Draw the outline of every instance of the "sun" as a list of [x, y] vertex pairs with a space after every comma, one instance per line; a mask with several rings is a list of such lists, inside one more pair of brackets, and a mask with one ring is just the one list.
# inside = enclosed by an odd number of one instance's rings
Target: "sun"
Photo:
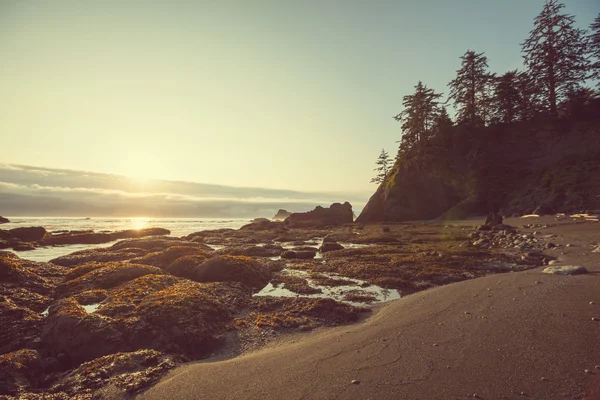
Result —
[[147, 226], [149, 222], [149, 218], [143, 217], [135, 217], [130, 219], [132, 229], [139, 230], [147, 227]]

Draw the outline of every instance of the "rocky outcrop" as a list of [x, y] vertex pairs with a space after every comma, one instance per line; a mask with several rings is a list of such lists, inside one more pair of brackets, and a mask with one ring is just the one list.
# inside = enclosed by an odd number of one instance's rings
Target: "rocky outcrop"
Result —
[[315, 228], [339, 225], [353, 222], [353, 215], [351, 203], [345, 202], [344, 204], [334, 203], [328, 208], [317, 206], [314, 210], [303, 213], [294, 213], [287, 217], [284, 223], [286, 227], [293, 228]]
[[10, 223], [10, 220], [4, 217], [0, 216], [0, 224], [6, 223]]
[[280, 230], [285, 229], [281, 222], [274, 222], [264, 218], [260, 218], [254, 220], [249, 224], [242, 226], [239, 230], [251, 230], [255, 231], [274, 230]]
[[272, 219], [275, 221], [282, 221], [284, 220], [292, 214], [293, 213], [286, 211], [288, 210], [280, 209], [278, 211]]
[[197, 282], [239, 282], [250, 288], [260, 289], [266, 285], [270, 279], [270, 272], [264, 268], [257, 262], [251, 258], [239, 256], [229, 256], [225, 255], [212, 258], [205, 261], [201, 260], [196, 260], [186, 257], [181, 258], [167, 268], [167, 272], [174, 275], [190, 279]]
[[9, 234], [14, 238], [18, 239], [24, 242], [35, 242], [40, 240], [50, 235], [45, 228], [41, 227], [24, 227], [20, 228], [16, 228], [8, 230]]
[[171, 231], [161, 228], [146, 228], [137, 230], [133, 229], [107, 233], [96, 233], [92, 232], [76, 233], [68, 233], [48, 236], [38, 242], [43, 245], [87, 244], [96, 244], [107, 243], [113, 241], [130, 238], [137, 238], [151, 236], [169, 235]]
[[486, 214], [492, 211], [505, 215], [528, 214], [536, 210], [542, 213], [575, 212], [600, 207], [600, 142], [600, 125], [597, 119], [582, 120], [534, 121], [525, 123], [503, 124], [477, 129], [459, 126], [453, 128], [448, 152], [419, 163], [397, 163], [369, 200], [356, 222], [367, 223], [390, 221], [427, 220], [442, 216], [446, 219], [464, 218], [469, 216]]

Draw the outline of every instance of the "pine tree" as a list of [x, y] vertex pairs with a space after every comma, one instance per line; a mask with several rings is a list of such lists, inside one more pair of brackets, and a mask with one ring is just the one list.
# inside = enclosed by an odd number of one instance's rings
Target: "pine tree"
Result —
[[517, 78], [517, 85], [519, 92], [518, 119], [520, 121], [527, 121], [533, 119], [540, 110], [540, 105], [539, 92], [536, 87], [534, 80], [527, 72], [523, 71], [518, 73]]
[[482, 53], [477, 53], [469, 49], [462, 57], [461, 69], [457, 70], [457, 77], [447, 85], [451, 88], [449, 98], [454, 100], [454, 106], [457, 111], [457, 123], [466, 123], [472, 126], [477, 126], [484, 125], [489, 114], [490, 96], [489, 92], [491, 83], [493, 76], [487, 72], [488, 65], [486, 56]]
[[594, 59], [591, 65], [591, 69], [592, 73], [591, 78], [598, 80], [597, 87], [600, 95], [600, 13], [591, 25], [590, 28], [591, 32], [588, 38], [589, 42], [588, 43], [590, 56]]
[[586, 43], [584, 31], [574, 27], [575, 20], [573, 16], [561, 13], [561, 9], [565, 6], [556, 0], [548, 0], [542, 11], [534, 20], [534, 27], [529, 36], [522, 44], [523, 57], [528, 68], [528, 73], [533, 79], [541, 95], [546, 109], [554, 116], [558, 115], [557, 106], [565, 97], [568, 89], [582, 83], [586, 77], [589, 66], [586, 56]]
[[518, 79], [519, 75], [517, 70], [513, 70], [502, 75], [495, 80], [493, 102], [494, 110], [492, 119], [496, 122], [509, 123], [516, 121], [519, 117], [519, 109], [522, 102]]
[[377, 172], [377, 175], [373, 178], [372, 178], [370, 182], [379, 184], [384, 181], [392, 165], [392, 160], [383, 148], [376, 162], [376, 164], [379, 166], [373, 170]]
[[431, 137], [433, 130], [434, 123], [439, 112], [439, 99], [442, 94], [436, 94], [434, 90], [427, 88], [420, 80], [415, 87], [415, 94], [403, 96], [403, 102], [404, 110], [393, 118], [402, 123], [401, 127], [403, 134], [400, 142], [399, 153], [399, 157], [405, 156], [412, 150], [416, 150], [415, 155], [418, 159], [423, 148]]

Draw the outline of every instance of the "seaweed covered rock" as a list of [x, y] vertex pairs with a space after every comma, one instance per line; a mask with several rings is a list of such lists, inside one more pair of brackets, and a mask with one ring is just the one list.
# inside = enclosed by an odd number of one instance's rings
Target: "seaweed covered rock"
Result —
[[104, 263], [109, 262], [129, 260], [142, 255], [146, 254], [146, 250], [135, 248], [130, 248], [115, 250], [104, 248], [98, 249], [88, 249], [74, 252], [51, 260], [50, 262], [59, 265], [67, 267], [72, 267], [93, 262]]
[[36, 339], [40, 334], [43, 322], [43, 317], [37, 312], [35, 312], [28, 308], [18, 305], [8, 297], [0, 295], [0, 330], [0, 354], [15, 351], [23, 347], [28, 343]]
[[218, 254], [225, 254], [239, 256], [264, 257], [270, 257], [279, 256], [284, 249], [281, 246], [272, 244], [267, 244], [262, 246], [251, 245], [235, 246], [229, 246], [219, 250], [215, 252]]
[[142, 238], [123, 240], [116, 243], [108, 248], [112, 251], [126, 249], [142, 249], [148, 251], [146, 253], [163, 251], [172, 246], [195, 246], [207, 250], [206, 248], [202, 247], [197, 243], [192, 243], [190, 240], [170, 237], [149, 237], [145, 238]]
[[169, 370], [185, 360], [180, 356], [162, 353], [155, 350], [145, 349], [132, 352], [123, 352], [107, 355], [85, 363], [81, 365], [63, 378], [48, 391], [52, 393], [63, 394], [70, 398], [78, 396], [89, 396], [93, 398], [95, 393], [100, 389], [110, 385], [119, 392], [119, 396], [133, 395], [154, 384]]
[[199, 282], [239, 282], [251, 288], [262, 288], [270, 281], [270, 272], [256, 261], [250, 258], [241, 256], [229, 256], [225, 255], [212, 258], [200, 263], [187, 257], [183, 257], [168, 267], [167, 272], [177, 276], [184, 277]]
[[164, 274], [164, 271], [156, 267], [145, 265], [122, 262], [115, 262], [111, 263], [98, 263], [88, 264], [75, 268], [68, 273], [64, 282], [60, 283], [56, 289], [56, 294], [58, 298], [67, 297], [84, 291], [96, 289], [107, 289], [112, 288], [138, 277], [150, 274]]
[[40, 244], [45, 245], [81, 244], [97, 244], [106, 243], [117, 240], [131, 238], [137, 238], [151, 236], [169, 235], [170, 231], [163, 228], [145, 228], [143, 229], [135, 229], [112, 232], [103, 232], [99, 233], [93, 232], [70, 232], [53, 235], [47, 235], [34, 240], [40, 240]]
[[194, 246], [172, 246], [162, 251], [150, 253], [140, 257], [132, 259], [131, 262], [158, 267], [162, 269], [166, 269], [171, 264], [178, 259], [185, 256], [200, 256], [206, 258], [210, 256], [206, 250], [202, 249], [194, 243]]
[[36, 387], [41, 379], [43, 371], [43, 362], [38, 352], [30, 349], [22, 349], [9, 353], [0, 355], [0, 395], [8, 395], [17, 396], [23, 391]]
[[303, 213], [294, 213], [287, 217], [284, 222], [285, 226], [292, 228], [313, 228], [339, 225], [353, 222], [353, 213], [351, 203], [345, 202], [344, 204], [334, 203], [328, 208], [317, 206], [314, 210]]

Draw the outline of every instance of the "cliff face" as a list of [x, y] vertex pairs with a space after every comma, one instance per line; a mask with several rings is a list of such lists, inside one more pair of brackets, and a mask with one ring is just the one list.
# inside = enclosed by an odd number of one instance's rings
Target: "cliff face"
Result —
[[508, 215], [537, 212], [544, 213], [581, 211], [587, 209], [600, 209], [600, 117], [583, 120], [537, 121], [502, 125], [472, 130], [459, 127], [453, 128], [451, 141], [445, 152], [416, 166], [409, 167], [397, 164], [366, 205], [357, 222], [401, 221], [442, 218], [459, 218], [495, 211]]

